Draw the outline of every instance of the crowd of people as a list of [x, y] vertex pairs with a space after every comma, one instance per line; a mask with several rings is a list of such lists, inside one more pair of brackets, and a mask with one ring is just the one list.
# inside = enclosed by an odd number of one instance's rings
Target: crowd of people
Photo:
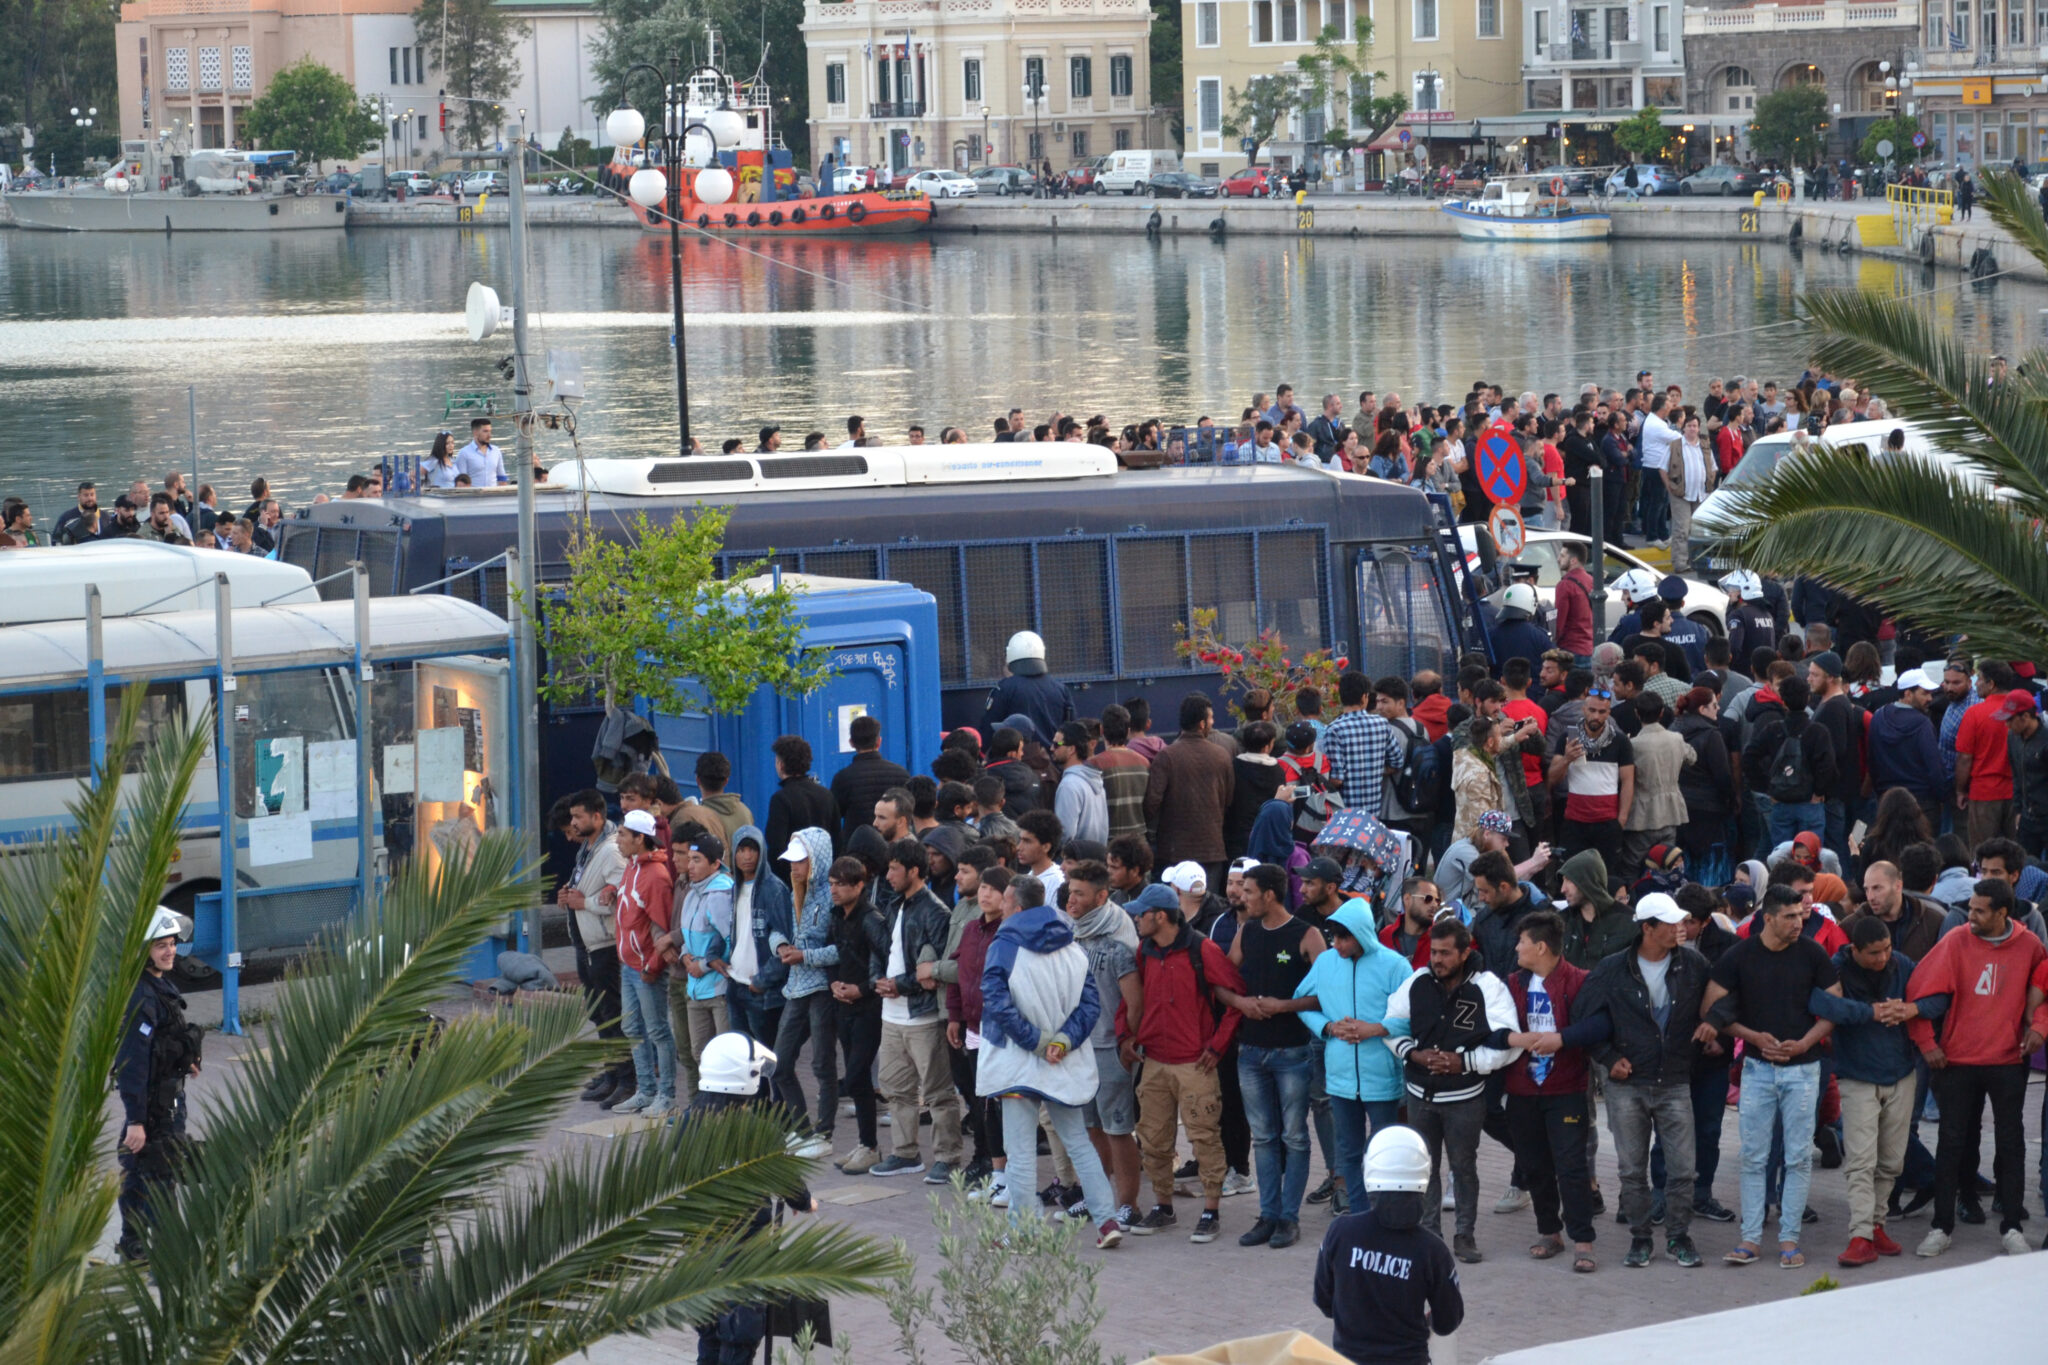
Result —
[[[1226, 1197], [1257, 1196], [1238, 1245], [1283, 1248], [1300, 1239], [1304, 1206], [1369, 1211], [1368, 1140], [1396, 1128], [1419, 1135], [1430, 1165], [1420, 1217], [1462, 1263], [1481, 1262], [1480, 1142], [1502, 1143], [1515, 1169], [1493, 1212], [1533, 1214], [1532, 1256], [1591, 1273], [1610, 1194], [1630, 1265], [1701, 1265], [1700, 1225], [1738, 1223], [1721, 1260], [1804, 1265], [1813, 1162], [1846, 1169], [1852, 1208], [1837, 1260], [1854, 1267], [1901, 1250], [1887, 1230], [1933, 1206], [1919, 1256], [1941, 1255], [1961, 1223], [1996, 1219], [2005, 1251], [2029, 1251], [2022, 1117], [2029, 1058], [2048, 1031], [2048, 949], [2035, 900], [2048, 885], [2048, 741], [2032, 681], [2001, 660], [1941, 660], [1934, 675], [1901, 647], [1899, 677], [1851, 685], [1820, 624], [1755, 646], [1738, 672], [1725, 641], [1635, 650], [1467, 660], [1455, 678], [1343, 675], [1333, 696], [1241, 693], [1230, 733], [1201, 692], [1184, 697], [1167, 743], [1141, 698], [1082, 719], [1027, 632], [980, 725], [952, 729], [926, 775], [884, 759], [878, 721], [853, 722], [853, 759], [825, 786], [801, 737], [775, 741], [778, 787], [758, 814], [726, 789], [731, 763], [705, 754], [691, 790], [659, 771], [626, 778], [615, 824], [596, 789], [559, 802], [554, 819], [577, 853], [565, 890], [594, 1019], [632, 1041], [632, 1060], [593, 1080], [588, 1098], [616, 1113], [663, 1114], [689, 1102], [696, 1058], [721, 1032], [740, 1030], [774, 1053], [773, 1087], [806, 1149], [850, 1174], [964, 1183], [969, 1198], [1087, 1218], [1101, 1247], [1184, 1229], [1197, 1244], [1221, 1237]], [[1333, 858], [1315, 831], [1360, 813], [1397, 854]], [[1740, 1174], [1717, 1188], [1721, 1132], [1732, 1105], [1740, 1132]], [[1610, 1193], [1593, 1174], [1601, 1107], [1621, 1179]], [[1985, 1100], [1994, 1130], [1993, 1184], [1977, 1174]], [[852, 1100], [853, 1142], [840, 1140], [840, 1098]]]

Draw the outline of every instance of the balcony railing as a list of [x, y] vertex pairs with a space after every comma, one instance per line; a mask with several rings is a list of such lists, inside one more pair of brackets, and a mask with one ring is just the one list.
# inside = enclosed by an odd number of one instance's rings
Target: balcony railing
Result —
[[1706, 9], [1688, 6], [1684, 15], [1684, 32], [1688, 35], [1715, 35], [1789, 31], [1802, 32], [1912, 26], [1919, 24], [1919, 8], [1908, 0], [1827, 0], [1819, 4], [1760, 4], [1730, 9]]
[[871, 102], [869, 118], [874, 119], [919, 119], [924, 116], [926, 108], [924, 101]]
[[1634, 63], [1644, 61], [1646, 54], [1646, 44], [1640, 39], [1597, 39], [1577, 38], [1556, 40], [1549, 44], [1547, 51], [1539, 45], [1536, 55], [1552, 64], [1585, 63]]

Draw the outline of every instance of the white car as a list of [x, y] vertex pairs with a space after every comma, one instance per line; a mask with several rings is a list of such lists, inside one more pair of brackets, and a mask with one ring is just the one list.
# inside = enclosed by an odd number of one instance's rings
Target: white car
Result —
[[[1583, 554], [1589, 538], [1569, 532], [1530, 530], [1517, 562], [1537, 565], [1537, 597], [1546, 624], [1554, 621], [1555, 586], [1561, 576], [1557, 561], [1557, 545], [1568, 541], [1580, 547]], [[1683, 614], [1716, 636], [1726, 635], [1727, 594], [1712, 584], [1687, 576]], [[1606, 554], [1605, 581], [1608, 586], [1607, 624], [1610, 630], [1627, 608], [1611, 587], [1618, 577], [1631, 570], [1644, 569], [1661, 582], [1669, 573], [1624, 551], [1610, 547]], [[1458, 528], [1469, 566], [1477, 564], [1477, 534], [1484, 528], [1469, 523]], [[1497, 606], [1498, 590], [1492, 597]]]
[[947, 169], [932, 169], [918, 172], [906, 181], [906, 188], [934, 199], [973, 197], [978, 195], [979, 188], [973, 179], [958, 171]]

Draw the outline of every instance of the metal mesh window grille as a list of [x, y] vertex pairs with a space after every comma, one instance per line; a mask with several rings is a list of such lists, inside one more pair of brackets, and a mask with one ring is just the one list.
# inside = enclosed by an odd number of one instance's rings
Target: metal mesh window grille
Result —
[[165, 55], [164, 68], [166, 89], [174, 91], [188, 91], [190, 86], [189, 49], [183, 47], [167, 48]]
[[253, 86], [253, 55], [250, 46], [237, 45], [232, 48], [231, 61], [232, 88], [239, 91], [251, 90]]
[[221, 88], [222, 72], [221, 48], [217, 47], [205, 47], [200, 49], [199, 64], [199, 89], [204, 90], [217, 90]]

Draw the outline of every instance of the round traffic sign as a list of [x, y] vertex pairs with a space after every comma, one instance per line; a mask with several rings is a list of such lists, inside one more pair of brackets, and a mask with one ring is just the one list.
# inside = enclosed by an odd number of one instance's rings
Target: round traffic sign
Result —
[[1518, 505], [1527, 487], [1527, 470], [1520, 444], [1511, 427], [1505, 423], [1496, 423], [1481, 434], [1476, 443], [1477, 475], [1482, 491], [1496, 505]]
[[1524, 524], [1518, 510], [1510, 506], [1497, 506], [1489, 516], [1488, 527], [1500, 555], [1511, 560], [1520, 554], [1524, 547], [1526, 539]]
[[1893, 143], [1886, 139], [1878, 142], [1874, 148], [1880, 158], [1889, 158], [1895, 150]]
[[1911, 141], [1916, 148], [1923, 148], [1927, 143], [1927, 135], [1923, 132], [1916, 132], [1912, 136]]
[[1405, 145], [1409, 144], [1412, 140], [1412, 134], [1408, 129], [1404, 128], [1397, 131], [1397, 140], [1400, 144]]

